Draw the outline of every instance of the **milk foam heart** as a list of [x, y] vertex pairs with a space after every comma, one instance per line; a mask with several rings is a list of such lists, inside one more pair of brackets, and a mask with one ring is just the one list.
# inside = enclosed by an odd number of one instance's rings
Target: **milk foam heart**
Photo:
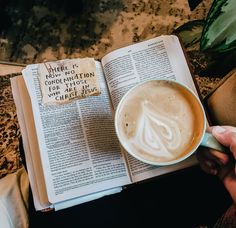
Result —
[[130, 140], [130, 144], [134, 146], [138, 150], [142, 150], [151, 155], [169, 158], [173, 158], [175, 156], [170, 152], [179, 148], [181, 143], [181, 132], [175, 119], [171, 119], [157, 112], [154, 112], [150, 107], [151, 103], [145, 101], [141, 104], [142, 110], [136, 123], [137, 127], [133, 137]]

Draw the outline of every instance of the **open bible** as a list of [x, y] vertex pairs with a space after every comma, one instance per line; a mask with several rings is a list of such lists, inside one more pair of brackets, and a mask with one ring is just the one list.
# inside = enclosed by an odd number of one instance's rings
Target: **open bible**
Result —
[[58, 210], [99, 198], [103, 196], [119, 192], [127, 185], [165, 174], [197, 164], [195, 155], [178, 164], [165, 167], [158, 167], [145, 164], [128, 155], [120, 146], [114, 130], [113, 114], [121, 98], [131, 87], [143, 81], [153, 79], [173, 79], [185, 84], [197, 94], [197, 91], [178, 37], [170, 35], [157, 37], [152, 39], [115, 50], [104, 56], [101, 61], [96, 61], [96, 70], [99, 80], [101, 92], [100, 96], [93, 96], [78, 100], [62, 105], [53, 105], [45, 106], [41, 104], [42, 95], [39, 84], [38, 64], [28, 65], [22, 72], [23, 76], [14, 77], [11, 81], [13, 95], [17, 110], [17, 114], [22, 134], [28, 173], [36, 210], [45, 210], [51, 208]]

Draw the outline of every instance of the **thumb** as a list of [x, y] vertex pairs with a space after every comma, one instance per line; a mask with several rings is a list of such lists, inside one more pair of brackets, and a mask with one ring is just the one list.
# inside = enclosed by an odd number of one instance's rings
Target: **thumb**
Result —
[[212, 128], [212, 135], [222, 144], [227, 147], [231, 147], [230, 148], [232, 152], [236, 152], [236, 151], [232, 151], [236, 149], [236, 131], [232, 131], [232, 129], [226, 127], [216, 126]]

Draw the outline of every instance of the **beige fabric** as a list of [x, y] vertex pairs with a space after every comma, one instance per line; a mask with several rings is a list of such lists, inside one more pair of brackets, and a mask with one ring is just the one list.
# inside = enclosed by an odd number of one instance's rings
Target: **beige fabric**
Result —
[[27, 174], [25, 169], [21, 167], [16, 173], [9, 174], [0, 180], [0, 227], [9, 228], [28, 228], [28, 201], [29, 183]]

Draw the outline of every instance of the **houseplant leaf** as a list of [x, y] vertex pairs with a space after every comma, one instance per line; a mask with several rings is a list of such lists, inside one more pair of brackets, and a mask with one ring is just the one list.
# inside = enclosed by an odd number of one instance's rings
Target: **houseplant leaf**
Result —
[[215, 0], [212, 5], [207, 17], [204, 27], [200, 43], [200, 48], [204, 51], [209, 50], [217, 52], [225, 52], [236, 48], [236, 15], [235, 17], [236, 9], [236, 0]]

